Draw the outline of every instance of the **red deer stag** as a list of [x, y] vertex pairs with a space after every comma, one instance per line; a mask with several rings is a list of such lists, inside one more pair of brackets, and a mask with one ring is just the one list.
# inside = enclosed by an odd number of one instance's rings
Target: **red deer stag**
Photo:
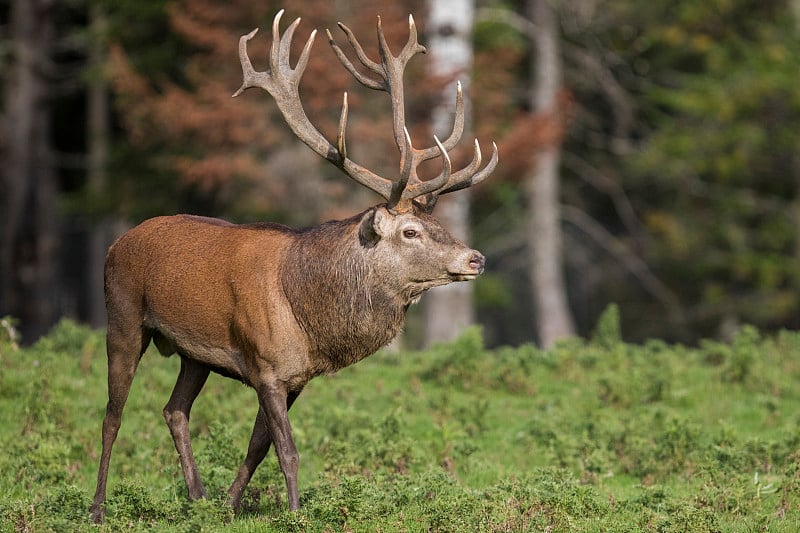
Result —
[[[239, 54], [245, 82], [234, 96], [253, 86], [269, 92], [296, 136], [350, 177], [383, 197], [386, 201], [348, 219], [299, 230], [272, 223], [236, 225], [217, 219], [183, 215], [153, 218], [130, 230], [111, 246], [105, 263], [105, 288], [108, 316], [107, 346], [109, 398], [102, 429], [102, 447], [96, 491], [90, 511], [95, 522], [103, 519], [110, 456], [138, 362], [151, 340], [165, 357], [176, 352], [182, 358], [179, 376], [163, 414], [177, 448], [190, 500], [206, 497], [193, 456], [188, 425], [191, 407], [211, 371], [239, 380], [257, 391], [259, 408], [244, 462], [229, 490], [229, 503], [237, 510], [247, 483], [273, 443], [287, 485], [289, 509], [298, 510], [298, 455], [286, 413], [310, 379], [352, 365], [390, 342], [401, 328], [407, 308], [431, 287], [474, 279], [484, 269], [484, 256], [452, 237], [430, 213], [439, 195], [466, 188], [488, 177], [498, 162], [496, 145], [490, 162], [481, 170], [481, 151], [476, 139], [473, 161], [462, 170], [452, 171], [448, 153], [457, 144], [463, 130], [464, 110], [459, 86], [453, 132], [445, 141], [421, 150], [413, 146], [405, 125], [402, 76], [408, 60], [426, 49], [419, 44], [413, 18], [409, 18], [409, 40], [397, 57], [391, 53], [378, 20], [380, 63], [370, 60], [348, 27], [339, 24], [368, 75], [358, 70], [328, 34], [329, 41], [344, 67], [364, 86], [389, 93], [393, 115], [393, 133], [401, 156], [398, 180], [382, 178], [348, 158], [345, 142], [347, 99], [345, 95], [336, 145], [328, 141], [309, 121], [300, 102], [298, 87], [316, 35], [310, 34], [294, 69], [289, 64], [291, 41], [300, 19], [295, 20], [281, 37], [279, 26], [282, 10], [274, 19], [268, 71], [255, 72], [247, 54], [247, 44], [257, 31], [240, 38]], [[443, 170], [437, 177], [424, 181], [416, 175], [419, 163], [439, 157]]]

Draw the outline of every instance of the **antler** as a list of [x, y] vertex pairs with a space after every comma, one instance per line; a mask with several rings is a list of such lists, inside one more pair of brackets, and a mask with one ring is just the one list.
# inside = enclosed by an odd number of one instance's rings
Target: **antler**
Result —
[[[405, 125], [405, 108], [402, 78], [406, 64], [417, 53], [427, 50], [417, 42], [417, 31], [413, 16], [409, 16], [409, 38], [401, 53], [396, 57], [391, 53], [383, 32], [380, 17], [378, 17], [377, 30], [381, 63], [377, 64], [368, 58], [351, 30], [345, 24], [339, 24], [362, 65], [377, 76], [377, 80], [364, 75], [355, 68], [328, 31], [328, 39], [341, 63], [363, 85], [372, 89], [385, 91], [390, 94], [393, 114], [393, 129], [395, 140], [401, 155], [401, 169], [400, 178], [393, 188], [389, 206], [401, 211], [409, 209], [412, 201], [419, 198], [418, 204], [431, 212], [439, 195], [462, 189], [478, 183], [487, 177], [496, 167], [498, 160], [497, 146], [493, 143], [493, 156], [485, 168], [479, 172], [482, 156], [479, 143], [475, 139], [475, 151], [472, 162], [465, 168], [452, 174], [448, 153], [459, 143], [464, 127], [464, 108], [461, 84], [457, 85], [455, 118], [452, 132], [445, 141], [441, 142], [434, 136], [435, 146], [422, 149], [414, 148]], [[437, 177], [427, 181], [420, 180], [416, 170], [420, 163], [441, 156], [444, 170]]]
[[[361, 64], [378, 79], [365, 75], [354, 66], [327, 31], [328, 40], [343, 66], [364, 86], [389, 93], [393, 112], [393, 132], [400, 154], [400, 175], [397, 181], [386, 179], [357, 164], [347, 157], [345, 134], [348, 113], [347, 92], [344, 96], [336, 146], [332, 145], [313, 125], [305, 114], [299, 96], [299, 82], [306, 67], [317, 30], [312, 31], [293, 70], [289, 63], [289, 53], [294, 32], [301, 21], [298, 17], [280, 36], [279, 24], [284, 11], [280, 10], [275, 16], [272, 29], [273, 38], [269, 59], [269, 71], [255, 72], [247, 53], [247, 42], [255, 36], [256, 30], [239, 38], [239, 53], [244, 79], [242, 86], [233, 96], [237, 96], [249, 87], [260, 87], [272, 95], [289, 126], [296, 135], [317, 153], [335, 165], [356, 181], [372, 190], [387, 200], [388, 208], [396, 212], [404, 212], [412, 209], [414, 203], [430, 213], [439, 195], [462, 189], [478, 183], [487, 177], [494, 169], [498, 161], [497, 147], [493, 142], [493, 154], [489, 163], [479, 172], [482, 156], [479, 144], [476, 138], [473, 160], [467, 167], [453, 173], [448, 152], [456, 146], [463, 132], [464, 122], [464, 106], [460, 82], [457, 89], [455, 118], [452, 134], [442, 143], [434, 136], [435, 146], [422, 149], [414, 148], [405, 124], [405, 111], [403, 75], [407, 63], [416, 54], [426, 49], [418, 43], [416, 27], [413, 18], [409, 15], [409, 39], [398, 57], [392, 54], [384, 35], [379, 16], [377, 24], [380, 58], [380, 63], [373, 62], [366, 54], [351, 30], [343, 24], [339, 23]], [[421, 180], [417, 174], [418, 164], [437, 157], [442, 157], [442, 172], [432, 180]]]

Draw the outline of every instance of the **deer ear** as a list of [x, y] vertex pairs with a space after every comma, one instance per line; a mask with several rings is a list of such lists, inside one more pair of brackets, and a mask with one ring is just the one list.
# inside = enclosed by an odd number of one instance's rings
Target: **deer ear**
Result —
[[376, 214], [381, 210], [379, 208], [371, 210], [364, 214], [360, 222], [359, 231], [359, 237], [362, 244], [370, 248], [376, 245], [381, 238], [381, 235], [376, 227], [377, 220], [381, 215]]
[[394, 216], [383, 207], [377, 207], [364, 215], [360, 223], [359, 234], [362, 244], [371, 247], [377, 244], [380, 239], [386, 237], [391, 234], [392, 218]]

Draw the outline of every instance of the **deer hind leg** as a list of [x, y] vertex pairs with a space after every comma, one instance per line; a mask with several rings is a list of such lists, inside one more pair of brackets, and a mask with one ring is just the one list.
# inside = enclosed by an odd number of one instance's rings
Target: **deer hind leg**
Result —
[[181, 369], [171, 396], [163, 411], [163, 415], [171, 433], [181, 464], [188, 492], [188, 499], [193, 500], [207, 497], [206, 492], [198, 472], [191, 445], [189, 430], [189, 421], [190, 411], [194, 401], [204, 386], [210, 373], [209, 369], [184, 357], [181, 357]]
[[107, 337], [108, 375], [108, 402], [102, 428], [102, 447], [96, 491], [90, 510], [93, 522], [98, 523], [102, 521], [105, 514], [104, 503], [106, 496], [106, 488], [111, 452], [121, 424], [122, 413], [129, 394], [133, 378], [142, 355], [150, 341], [150, 333], [139, 326], [135, 327], [127, 327], [112, 318], [109, 322]]
[[[239, 510], [244, 491], [256, 469], [265, 458], [272, 442], [267, 423], [267, 419], [262, 407], [260, 407], [257, 414], [246, 457], [238, 472], [236, 477], [229, 490], [228, 502], [235, 511]], [[287, 412], [299, 395], [299, 392], [289, 393], [286, 402]]]

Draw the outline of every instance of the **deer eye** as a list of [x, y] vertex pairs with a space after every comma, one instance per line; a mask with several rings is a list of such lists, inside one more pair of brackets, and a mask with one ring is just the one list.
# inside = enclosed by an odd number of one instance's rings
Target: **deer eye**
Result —
[[418, 230], [412, 229], [406, 229], [404, 230], [403, 231], [403, 236], [407, 239], [412, 239], [416, 238], [419, 234]]

